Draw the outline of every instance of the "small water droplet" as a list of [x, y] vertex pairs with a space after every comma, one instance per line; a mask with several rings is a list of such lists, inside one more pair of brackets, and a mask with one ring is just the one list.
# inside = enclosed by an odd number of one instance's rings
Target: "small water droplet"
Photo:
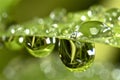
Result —
[[82, 17], [81, 15], [81, 19], [83, 22], [84, 20], [85, 22], [87, 17], [83, 15]]
[[63, 63], [69, 70], [74, 71], [84, 71], [88, 68], [90, 67], [94, 60], [95, 54], [95, 48], [94, 44], [86, 42], [75, 41], [62, 39], [60, 40], [59, 51], [60, 57]]
[[77, 17], [79, 22], [88, 21], [90, 19], [88, 15], [87, 16], [87, 11], [83, 11], [83, 12], [76, 14], [78, 15], [74, 17], [77, 19]]
[[33, 36], [29, 36], [25, 37], [25, 45], [27, 49], [33, 56], [38, 57], [43, 57], [49, 55], [53, 50], [55, 45], [55, 41], [54, 38], [45, 37]]
[[110, 36], [111, 34], [111, 28], [101, 22], [97, 21], [88, 21], [86, 22], [85, 22], [80, 25], [80, 29], [79, 30], [83, 35], [85, 37], [99, 37], [102, 36], [100, 37]]
[[11, 29], [11, 33], [14, 34], [15, 33], [15, 29]]
[[30, 30], [28, 29], [27, 28], [24, 32], [26, 33], [24, 34], [28, 34], [26, 35], [30, 34]]
[[20, 36], [18, 39], [18, 41], [21, 45], [24, 41], [24, 37]]

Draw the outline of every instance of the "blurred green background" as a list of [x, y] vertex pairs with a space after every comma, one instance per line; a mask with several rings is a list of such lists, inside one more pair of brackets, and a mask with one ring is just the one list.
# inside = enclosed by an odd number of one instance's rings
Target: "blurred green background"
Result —
[[[53, 52], [51, 55], [44, 58], [36, 58], [30, 55], [27, 51], [23, 49], [18, 51], [12, 51], [5, 47], [0, 47], [0, 80], [120, 80], [120, 51], [118, 48], [114, 48], [107, 45], [101, 44], [96, 44], [96, 55], [94, 63], [91, 67], [91, 68], [84, 72], [71, 72], [65, 68], [65, 67], [60, 60], [57, 52]], [[103, 5], [105, 8], [109, 8], [116, 7], [120, 8], [120, 1], [118, 0], [0, 0], [0, 11], [4, 10], [8, 10], [9, 14], [12, 18], [12, 19], [18, 23], [21, 23], [32, 19], [36, 17], [44, 17], [49, 16], [49, 14], [53, 9], [58, 8], [66, 8], [68, 12], [74, 12], [89, 8], [91, 6], [97, 4]]]

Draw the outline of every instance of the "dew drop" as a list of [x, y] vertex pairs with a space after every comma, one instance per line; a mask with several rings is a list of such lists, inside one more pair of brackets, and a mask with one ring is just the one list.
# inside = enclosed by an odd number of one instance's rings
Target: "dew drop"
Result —
[[82, 15], [84, 16], [81, 16], [81, 20], [84, 21], [86, 21], [86, 16]]
[[80, 25], [80, 29], [79, 30], [83, 35], [85, 37], [89, 37], [87, 38], [92, 37], [104, 37], [112, 35], [111, 34], [111, 28], [104, 24], [104, 23], [97, 21], [88, 21], [86, 22], [85, 22]]
[[32, 36], [29, 36], [25, 37], [25, 45], [27, 49], [30, 53], [31, 54], [36, 57], [44, 57], [48, 55], [53, 51], [55, 44], [55, 38], [46, 37]]
[[95, 47], [93, 43], [84, 42], [69, 40], [61, 39], [60, 41], [59, 50], [59, 54], [62, 61], [65, 66], [71, 71], [80, 71], [80, 72], [84, 71], [90, 67], [94, 60], [95, 54]]

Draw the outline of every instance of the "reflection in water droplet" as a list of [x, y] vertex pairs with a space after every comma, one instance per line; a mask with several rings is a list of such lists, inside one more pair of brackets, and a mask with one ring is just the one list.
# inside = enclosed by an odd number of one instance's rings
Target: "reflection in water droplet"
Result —
[[97, 28], [90, 28], [90, 33], [93, 35], [97, 35], [99, 31], [98, 30]]
[[93, 61], [95, 56], [95, 51], [94, 44], [86, 42], [75, 41], [62, 39], [60, 40], [59, 51], [60, 57], [62, 61], [69, 70], [74, 71], [84, 71], [88, 68], [89, 68]]
[[42, 37], [42, 38], [38, 36], [29, 36], [25, 37], [25, 45], [27, 49], [33, 56], [38, 57], [43, 57], [48, 55], [53, 51], [55, 44], [55, 40], [52, 38], [46, 37]]

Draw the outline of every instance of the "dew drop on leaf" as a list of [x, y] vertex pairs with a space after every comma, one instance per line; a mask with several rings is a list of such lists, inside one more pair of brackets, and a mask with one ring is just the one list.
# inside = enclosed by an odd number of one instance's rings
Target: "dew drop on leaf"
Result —
[[95, 47], [93, 43], [84, 42], [69, 40], [62, 39], [60, 40], [59, 49], [59, 54], [62, 61], [65, 66], [71, 71], [80, 71], [80, 72], [84, 71], [90, 67], [94, 60], [95, 54]]
[[82, 23], [80, 26], [79, 30], [83, 35], [85, 37], [89, 37], [87, 38], [92, 37], [104, 37], [112, 35], [111, 34], [111, 28], [104, 24], [104, 23], [97, 21], [89, 21]]
[[44, 37], [34, 36], [26, 36], [25, 39], [25, 46], [30, 53], [31, 54], [36, 57], [44, 57], [48, 55], [53, 51], [55, 44], [54, 45], [55, 41], [55, 38]]

